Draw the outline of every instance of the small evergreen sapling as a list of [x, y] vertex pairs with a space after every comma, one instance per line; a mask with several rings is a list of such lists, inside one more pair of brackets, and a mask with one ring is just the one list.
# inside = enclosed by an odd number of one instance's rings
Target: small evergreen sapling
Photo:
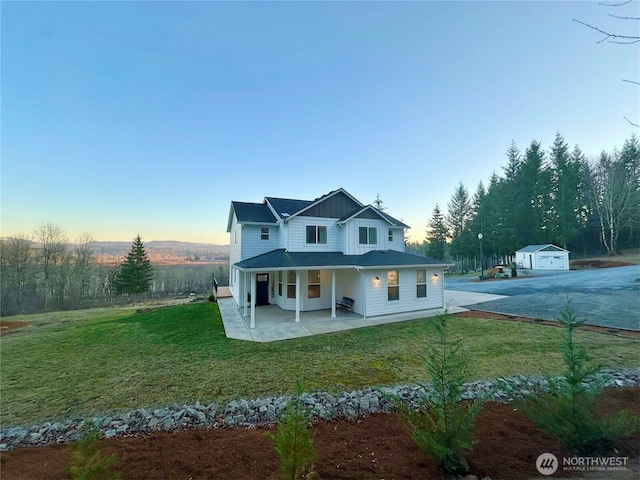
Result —
[[[460, 353], [461, 339], [450, 338], [448, 323], [449, 315], [446, 311], [437, 317], [434, 326], [438, 337], [426, 360], [426, 367], [432, 379], [433, 395], [423, 394], [423, 404], [416, 410], [408, 407], [398, 399], [392, 399], [414, 439], [425, 452], [436, 460], [441, 470], [448, 474], [460, 474], [467, 473], [469, 468], [464, 456], [475, 442], [475, 421], [482, 405], [476, 402], [461, 403], [461, 391], [464, 380], [465, 362]], [[430, 391], [429, 387], [422, 385], [425, 392]]]
[[598, 366], [589, 363], [590, 359], [582, 346], [575, 343], [574, 332], [585, 320], [579, 320], [575, 314], [570, 299], [561, 313], [559, 321], [564, 327], [564, 340], [562, 348], [562, 355], [565, 366], [564, 379], [546, 377], [550, 387], [550, 394], [536, 397], [529, 397], [526, 402], [522, 402], [519, 407], [528, 417], [542, 429], [558, 438], [565, 446], [581, 455], [593, 455], [609, 452], [613, 439], [630, 435], [640, 429], [640, 417], [624, 411], [603, 419], [595, 417], [595, 409], [597, 398], [604, 388], [603, 382], [591, 381], [589, 377], [599, 370]]
[[267, 437], [273, 441], [274, 449], [279, 461], [281, 476], [282, 480], [294, 480], [302, 478], [310, 479], [313, 474], [313, 464], [315, 460], [314, 440], [312, 433], [309, 429], [309, 415], [300, 397], [304, 389], [301, 384], [297, 384], [295, 397], [288, 403], [277, 426], [277, 434], [267, 433]]
[[116, 457], [115, 453], [108, 456], [101, 454], [99, 450], [98, 431], [94, 425], [85, 429], [83, 436], [80, 440], [72, 444], [73, 450], [71, 454], [70, 464], [67, 470], [73, 480], [117, 480], [120, 478], [118, 473], [111, 473], [111, 465]]

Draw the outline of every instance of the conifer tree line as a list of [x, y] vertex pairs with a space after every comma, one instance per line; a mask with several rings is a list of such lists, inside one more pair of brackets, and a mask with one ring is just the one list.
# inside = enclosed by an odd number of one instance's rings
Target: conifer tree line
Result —
[[0, 258], [2, 270], [0, 277], [0, 312], [2, 316], [35, 312], [86, 308], [132, 302], [147, 298], [154, 298], [193, 293], [208, 294], [212, 291], [214, 275], [221, 285], [225, 285], [228, 272], [227, 265], [180, 265], [154, 266], [149, 262], [141, 237], [137, 236], [133, 241], [131, 249], [125, 258], [116, 263], [103, 252], [96, 251], [91, 234], [83, 233], [72, 244], [61, 226], [48, 222], [40, 224], [31, 235], [20, 234], [13, 237], [0, 239]]
[[428, 221], [426, 239], [421, 243], [408, 244], [409, 248], [432, 257], [454, 262], [457, 270], [467, 271], [479, 267], [480, 252], [478, 234], [482, 233], [483, 262], [486, 267], [498, 262], [509, 263], [517, 250], [531, 244], [554, 244], [570, 251], [572, 256], [606, 253], [614, 256], [624, 249], [640, 247], [640, 144], [635, 134], [611, 152], [602, 151], [597, 157], [588, 158], [577, 145], [572, 149], [561, 134], [557, 133], [553, 143], [547, 150], [535, 139], [522, 151], [513, 141], [506, 152], [506, 164], [501, 175], [493, 172], [486, 186], [481, 181], [472, 196], [462, 182], [458, 185], [445, 210], [437, 203]]

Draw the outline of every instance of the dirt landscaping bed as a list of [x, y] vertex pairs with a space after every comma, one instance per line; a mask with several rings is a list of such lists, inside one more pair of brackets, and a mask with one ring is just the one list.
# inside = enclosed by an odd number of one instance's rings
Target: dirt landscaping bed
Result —
[[571, 261], [571, 269], [601, 268], [610, 268], [635, 265], [632, 263], [623, 261], [603, 260], [583, 259], [585, 260], [577, 260]]
[[[250, 429], [198, 430], [156, 433], [137, 437], [100, 440], [102, 454], [117, 454], [113, 469], [124, 479], [278, 479], [277, 463], [270, 441], [264, 436], [269, 427]], [[380, 413], [353, 420], [318, 421], [313, 426], [317, 456], [314, 479], [443, 479], [434, 462], [425, 456], [408, 434], [397, 414]], [[472, 472], [480, 478], [513, 480], [540, 478], [535, 466], [536, 458], [543, 453], [553, 453], [560, 460], [574, 456], [553, 438], [540, 430], [511, 405], [487, 403], [478, 418], [476, 429], [478, 441], [468, 457]], [[22, 448], [0, 454], [0, 467], [3, 479], [60, 479], [69, 478], [65, 473], [71, 451], [70, 445], [53, 445], [44, 447]], [[640, 455], [640, 435], [616, 441], [617, 457], [628, 457], [629, 470], [621, 472], [593, 472], [584, 476], [577, 472], [556, 472], [553, 477], [601, 479], [606, 478], [638, 478], [637, 460]], [[599, 413], [606, 414], [628, 408], [640, 414], [640, 388], [621, 388], [606, 391], [599, 403]]]
[[[562, 328], [562, 326], [559, 322], [555, 321], [511, 315], [473, 310], [452, 314], [453, 317], [491, 319], [529, 323], [533, 323]], [[600, 333], [616, 335], [622, 337], [629, 338], [640, 339], [640, 331], [622, 329], [583, 324], [579, 329]]]
[[29, 322], [5, 321], [3, 319], [0, 323], [0, 335], [4, 335], [25, 327], [26, 327], [32, 324]]

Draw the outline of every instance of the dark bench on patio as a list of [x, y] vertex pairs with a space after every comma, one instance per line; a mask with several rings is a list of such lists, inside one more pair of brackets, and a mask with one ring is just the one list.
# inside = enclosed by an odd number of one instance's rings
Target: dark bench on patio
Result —
[[341, 301], [337, 303], [336, 302], [336, 307], [338, 307], [342, 308], [345, 312], [349, 311], [353, 312], [354, 299], [347, 297], [343, 297]]

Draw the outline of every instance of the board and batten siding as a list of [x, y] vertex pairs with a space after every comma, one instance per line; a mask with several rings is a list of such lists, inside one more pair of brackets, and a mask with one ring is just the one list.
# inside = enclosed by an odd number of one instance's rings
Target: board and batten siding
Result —
[[[367, 270], [363, 272], [367, 289], [367, 302], [366, 315], [370, 316], [429, 309], [444, 308], [443, 268], [426, 268], [426, 286], [427, 294], [425, 298], [417, 298], [416, 290], [417, 278], [417, 268], [397, 268], [399, 275], [399, 300], [388, 300], [387, 270]], [[434, 274], [439, 275], [434, 278]], [[379, 281], [374, 279], [378, 277]]]

